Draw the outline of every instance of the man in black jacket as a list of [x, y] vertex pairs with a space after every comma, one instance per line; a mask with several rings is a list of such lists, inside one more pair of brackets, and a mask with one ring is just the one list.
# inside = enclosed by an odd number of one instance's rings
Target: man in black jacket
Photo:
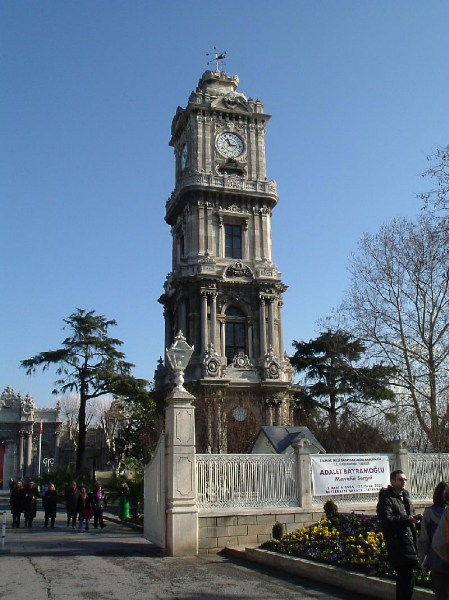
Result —
[[396, 571], [396, 600], [408, 600], [412, 598], [415, 580], [414, 575], [414, 570], [419, 564], [416, 548], [416, 525], [419, 521], [415, 516], [415, 511], [408, 493], [405, 489], [406, 478], [402, 470], [396, 470], [390, 473], [390, 485], [386, 488], [381, 489], [379, 493], [379, 500], [377, 506], [377, 513], [384, 538], [390, 564]]

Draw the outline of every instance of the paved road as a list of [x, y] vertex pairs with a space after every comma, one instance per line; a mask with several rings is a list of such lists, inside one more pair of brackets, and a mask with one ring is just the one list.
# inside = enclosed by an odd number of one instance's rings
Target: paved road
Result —
[[[0, 598], [7, 600], [157, 600], [294, 600], [300, 599], [329, 600], [362, 600], [361, 596], [351, 594], [256, 566], [223, 556], [180, 558], [165, 557], [138, 532], [119, 523], [108, 521], [105, 529], [79, 533], [65, 527], [65, 515], [61, 509], [54, 530], [43, 528], [43, 514], [40, 510], [31, 529], [10, 529], [11, 515], [7, 513], [7, 528], [4, 549], [0, 551]], [[6, 498], [0, 498], [0, 511], [7, 509]]]

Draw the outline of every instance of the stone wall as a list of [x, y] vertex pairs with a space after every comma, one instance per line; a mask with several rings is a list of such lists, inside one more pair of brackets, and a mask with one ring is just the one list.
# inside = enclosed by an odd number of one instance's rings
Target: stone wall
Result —
[[[200, 512], [198, 520], [198, 554], [210, 554], [219, 552], [227, 547], [255, 547], [272, 538], [272, 528], [275, 522], [283, 523], [285, 534], [313, 524], [323, 517], [325, 513], [317, 506], [306, 508], [243, 510], [215, 512]], [[376, 504], [372, 504], [363, 504], [343, 505], [339, 506], [339, 512], [343, 513], [376, 514]], [[417, 513], [421, 513], [431, 502], [418, 502], [413, 504]]]
[[199, 534], [198, 549], [200, 554], [216, 553], [229, 546], [257, 546], [271, 538], [272, 528], [276, 521], [283, 523], [285, 532], [290, 532], [302, 527], [310, 525], [316, 522], [323, 516], [323, 512], [307, 509], [294, 508], [290, 509], [270, 509], [254, 511], [244, 510], [238, 511], [228, 511], [209, 513], [200, 513], [198, 522], [199, 528]]

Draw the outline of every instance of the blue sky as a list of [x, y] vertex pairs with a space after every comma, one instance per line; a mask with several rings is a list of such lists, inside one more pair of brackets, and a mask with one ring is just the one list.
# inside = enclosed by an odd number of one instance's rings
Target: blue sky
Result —
[[430, 185], [419, 176], [427, 167], [426, 155], [449, 142], [448, 100], [449, 96], [448, 56], [449, 4], [446, 0], [279, 0], [175, 1], [119, 0], [2, 0], [0, 7], [0, 141], [1, 218], [0, 223], [0, 389], [9, 385], [22, 394], [30, 393], [39, 406], [52, 406], [54, 371], [29, 377], [19, 367], [20, 360], [61, 345], [63, 320], [78, 307], [96, 311], [119, 322], [111, 333], [124, 341], [123, 349], [139, 377], [151, 379], [164, 343], [162, 308], [157, 301], [171, 264], [171, 235], [164, 221], [165, 203], [174, 185], [174, 157], [169, 145], [171, 121], [178, 105], [184, 106], [207, 65], [206, 53], [215, 47], [227, 51], [226, 72], [240, 76], [240, 91], [263, 102], [266, 112], [272, 115], [266, 138], [268, 177], [277, 181], [280, 201], [273, 214], [273, 257], [288, 288], [284, 305], [284, 344], [290, 353], [292, 339], [308, 340], [318, 333], [317, 322], [340, 303], [348, 283], [347, 262], [362, 234], [397, 216], [415, 216], [421, 207], [415, 195]]

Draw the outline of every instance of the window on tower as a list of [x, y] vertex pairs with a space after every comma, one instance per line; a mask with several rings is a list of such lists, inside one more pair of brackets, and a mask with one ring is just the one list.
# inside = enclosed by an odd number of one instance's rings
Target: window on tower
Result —
[[225, 354], [229, 362], [231, 362], [240, 351], [247, 355], [246, 346], [246, 321], [244, 313], [238, 307], [229, 307], [226, 311], [225, 338]]
[[225, 226], [225, 257], [227, 258], [242, 259], [242, 227], [239, 225], [229, 224]]

